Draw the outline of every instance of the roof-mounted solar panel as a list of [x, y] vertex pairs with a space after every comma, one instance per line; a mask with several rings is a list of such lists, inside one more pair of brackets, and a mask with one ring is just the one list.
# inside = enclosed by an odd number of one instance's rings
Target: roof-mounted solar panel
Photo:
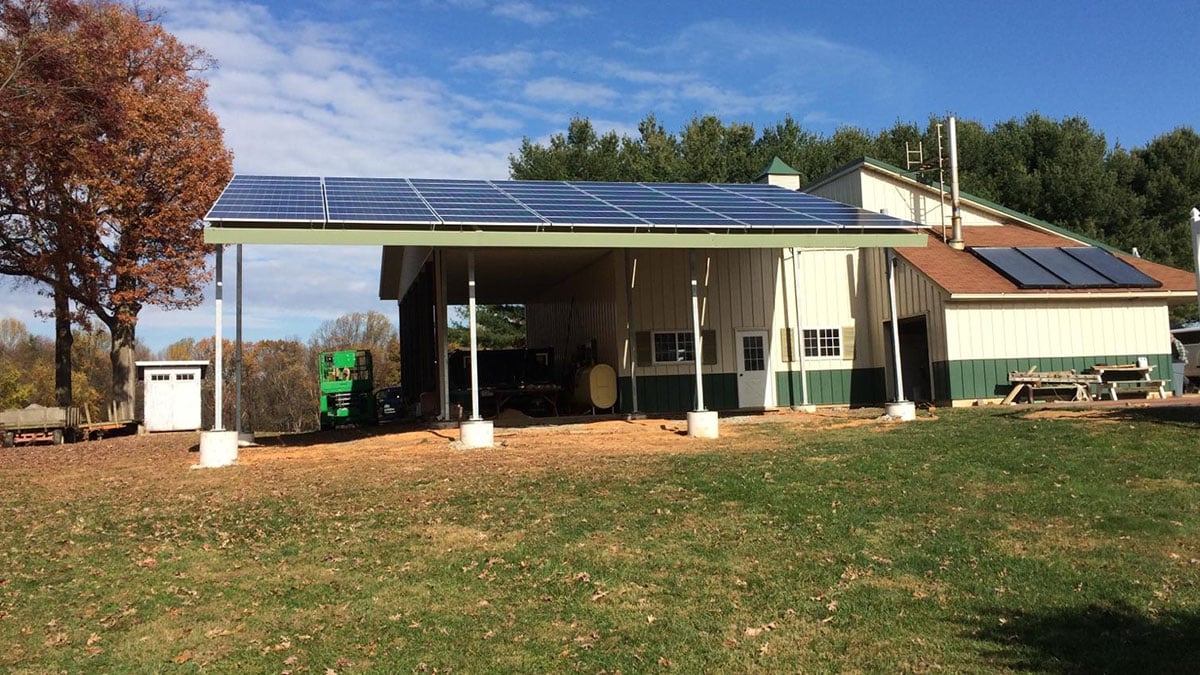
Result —
[[1092, 247], [972, 247], [971, 252], [1022, 289], [1138, 288], [1154, 288], [1161, 284], [1103, 249]]
[[1068, 287], [1118, 287], [1117, 283], [1066, 253], [1068, 249], [1052, 247], [1020, 247], [1019, 251], [1063, 280]]
[[320, 178], [314, 177], [235, 175], [206, 216], [205, 220], [231, 220], [253, 222], [299, 222], [303, 223], [324, 222], [326, 218], [325, 205]]
[[1131, 265], [1108, 252], [1094, 247], [1073, 247], [1061, 249], [1074, 258], [1101, 274], [1112, 280], [1121, 287], [1142, 288], [1154, 288], [1161, 287], [1162, 283], [1146, 275]]
[[728, 184], [446, 180], [442, 179], [277, 177], [236, 175], [205, 219], [221, 223], [317, 223], [340, 228], [403, 227], [552, 228], [582, 227], [637, 231], [781, 232], [853, 229], [916, 230], [920, 225], [775, 186]]
[[976, 247], [969, 250], [998, 272], [1008, 278], [1021, 288], [1039, 288], [1044, 289], [1064, 287], [1065, 281], [1023, 254], [1017, 248], [1003, 247], [988, 248]]

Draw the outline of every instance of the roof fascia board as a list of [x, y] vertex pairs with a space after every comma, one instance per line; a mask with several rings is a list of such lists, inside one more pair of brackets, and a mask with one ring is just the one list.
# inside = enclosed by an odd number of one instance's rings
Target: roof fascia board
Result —
[[988, 302], [1010, 302], [1026, 300], [1126, 300], [1131, 299], [1193, 301], [1197, 296], [1197, 291], [1191, 291], [1118, 292], [1090, 293], [971, 293], [949, 294], [949, 300], [967, 302], [981, 301]]
[[677, 249], [700, 248], [720, 249], [801, 248], [832, 248], [921, 247], [927, 245], [926, 233], [896, 232], [843, 233], [706, 234], [700, 233], [540, 232], [482, 231], [462, 232], [376, 230], [340, 230], [230, 227], [209, 227], [204, 230], [205, 244], [332, 245], [357, 245], [456, 248], [638, 248]]

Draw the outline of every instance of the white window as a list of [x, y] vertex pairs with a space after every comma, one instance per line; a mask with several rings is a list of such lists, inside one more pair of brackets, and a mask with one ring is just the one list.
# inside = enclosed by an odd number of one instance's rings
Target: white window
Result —
[[806, 328], [802, 330], [804, 355], [807, 358], [841, 358], [843, 353], [842, 337], [840, 328], [834, 327], [832, 328]]
[[683, 363], [695, 361], [695, 344], [692, 332], [654, 332], [653, 337], [653, 355], [655, 363]]
[[188, 381], [196, 379], [194, 373], [181, 373], [176, 376], [176, 380], [182, 380]]
[[150, 379], [152, 381], [168, 381], [172, 378], [169, 373], [158, 373], [156, 374], [151, 374]]

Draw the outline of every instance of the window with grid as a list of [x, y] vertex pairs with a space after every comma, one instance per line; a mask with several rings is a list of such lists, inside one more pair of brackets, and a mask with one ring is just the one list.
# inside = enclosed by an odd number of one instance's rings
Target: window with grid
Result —
[[654, 363], [672, 363], [695, 362], [695, 346], [693, 335], [689, 332], [658, 332], [653, 335]]
[[744, 335], [742, 339], [743, 363], [743, 371], [750, 372], [761, 371], [766, 370], [766, 350], [764, 338], [760, 335]]
[[805, 328], [803, 332], [803, 347], [805, 357], [818, 358], [840, 358], [842, 354], [842, 337], [840, 328]]

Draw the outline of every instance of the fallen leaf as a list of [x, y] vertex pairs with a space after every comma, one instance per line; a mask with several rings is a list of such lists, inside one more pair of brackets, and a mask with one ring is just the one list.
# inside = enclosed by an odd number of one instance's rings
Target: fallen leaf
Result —
[[187, 662], [191, 660], [192, 656], [190, 651], [185, 650], [172, 659], [173, 662], [177, 664], [182, 664]]

